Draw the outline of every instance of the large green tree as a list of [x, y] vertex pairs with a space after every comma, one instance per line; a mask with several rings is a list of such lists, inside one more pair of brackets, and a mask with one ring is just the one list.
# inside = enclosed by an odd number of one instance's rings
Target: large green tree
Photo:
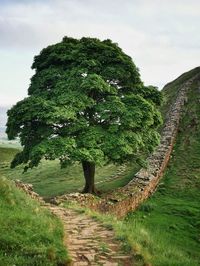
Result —
[[24, 164], [26, 169], [37, 166], [43, 158], [50, 160], [59, 159], [62, 167], [77, 161], [82, 164], [85, 180], [85, 185], [83, 192], [95, 193], [94, 179], [95, 173], [95, 165], [100, 165], [111, 162], [118, 163], [123, 163], [131, 160], [135, 160], [142, 151], [152, 151], [159, 141], [159, 136], [156, 130], [162, 120], [156, 106], [161, 103], [161, 95], [155, 87], [145, 87], [142, 82], [137, 68], [130, 57], [124, 53], [118, 45], [110, 40], [101, 41], [94, 38], [87, 38], [77, 39], [64, 37], [62, 42], [49, 46], [41, 51], [39, 55], [35, 57], [32, 67], [35, 71], [28, 92], [28, 97], [19, 102], [8, 111], [7, 132], [9, 139], [20, 138], [23, 150], [16, 155], [11, 165], [12, 168], [19, 164]]

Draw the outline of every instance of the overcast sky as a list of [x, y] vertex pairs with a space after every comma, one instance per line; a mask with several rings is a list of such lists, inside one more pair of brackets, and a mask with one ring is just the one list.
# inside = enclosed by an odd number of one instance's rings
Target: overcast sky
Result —
[[146, 85], [155, 85], [161, 88], [165, 84], [184, 72], [200, 65], [200, 0], [82, 0], [9, 0], [0, 0], [0, 105], [10, 105], [25, 97], [29, 83], [30, 77], [34, 74], [30, 68], [34, 55], [38, 54], [40, 50], [48, 45], [61, 41], [63, 36], [69, 36], [79, 38], [83, 36], [88, 36], [100, 38], [101, 40], [109, 38], [118, 43], [123, 50], [132, 57], [136, 65], [139, 67], [142, 79]]

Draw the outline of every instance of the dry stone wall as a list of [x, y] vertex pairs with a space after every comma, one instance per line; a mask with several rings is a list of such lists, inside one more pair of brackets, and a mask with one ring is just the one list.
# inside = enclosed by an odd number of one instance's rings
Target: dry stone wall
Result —
[[21, 190], [22, 190], [33, 199], [37, 199], [36, 200], [43, 204], [44, 202], [43, 198], [38, 195], [40, 194], [37, 194], [37, 193], [33, 191], [33, 185], [31, 184], [23, 183], [22, 181], [18, 180], [14, 180], [15, 186]]
[[192, 83], [197, 76], [194, 76], [182, 85], [179, 89], [178, 94], [175, 101], [168, 112], [164, 126], [161, 135], [161, 139], [160, 144], [157, 148], [155, 152], [148, 158], [148, 165], [147, 169], [141, 169], [128, 184], [124, 187], [118, 190], [111, 195], [106, 199], [99, 202], [98, 210], [105, 212], [110, 212], [114, 213], [119, 217], [123, 216], [131, 210], [135, 210], [138, 206], [140, 204], [154, 192], [158, 183], [169, 160], [177, 134], [182, 109], [183, 105], [187, 102], [187, 93]]
[[[176, 99], [169, 110], [164, 125], [161, 135], [161, 141], [155, 152], [147, 159], [148, 165], [147, 169], [142, 168], [126, 186], [117, 190], [103, 199], [97, 198], [89, 194], [82, 194], [78, 193], [68, 194], [58, 197], [52, 199], [52, 203], [59, 204], [63, 201], [75, 202], [81, 205], [86, 206], [99, 211], [113, 213], [120, 218], [127, 214], [129, 212], [136, 209], [138, 206], [154, 192], [167, 165], [171, 155], [177, 134], [182, 111], [184, 105], [187, 101], [187, 93], [195, 79], [200, 75], [196, 75], [183, 84], [179, 89]], [[16, 186], [23, 190], [33, 198], [37, 199], [41, 202], [44, 203], [37, 193], [33, 191], [32, 185], [23, 184], [22, 182], [16, 180]]]

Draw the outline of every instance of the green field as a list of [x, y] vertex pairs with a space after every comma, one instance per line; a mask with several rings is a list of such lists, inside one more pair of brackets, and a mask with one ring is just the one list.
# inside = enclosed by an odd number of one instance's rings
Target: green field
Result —
[[48, 211], [45, 209], [40, 207], [38, 203], [16, 188], [13, 183], [2, 177], [0, 177], [0, 244], [0, 266], [23, 266], [27, 265], [38, 266], [68, 265], [69, 259], [65, 248], [63, 245], [63, 228], [60, 221]]
[[[14, 169], [9, 169], [10, 162], [15, 154], [18, 150], [13, 148], [3, 147], [0, 146], [0, 173], [10, 179], [19, 179], [26, 183], [30, 183], [34, 185], [34, 190], [44, 197], [48, 198], [53, 196], [60, 195], [65, 193], [81, 191], [83, 187], [84, 183], [83, 175], [81, 165], [76, 164], [67, 168], [61, 169], [58, 161], [47, 161], [43, 160], [41, 164], [36, 168], [32, 169], [25, 173], [24, 174], [22, 165]], [[139, 165], [131, 164], [127, 165], [126, 170], [122, 173], [116, 178], [114, 178], [119, 170], [120, 166], [115, 165], [111, 164], [103, 167], [97, 167], [96, 174], [96, 182], [105, 181], [96, 185], [98, 189], [103, 192], [114, 189], [117, 187], [124, 186], [128, 181], [132, 179], [133, 174], [139, 169]], [[106, 181], [108, 178], [113, 176], [113, 181]]]
[[[132, 248], [139, 265], [166, 266], [200, 266], [200, 159], [200, 93], [197, 82], [193, 87], [188, 96], [188, 101], [184, 108], [178, 136], [170, 162], [160, 183], [157, 190], [152, 197], [143, 203], [137, 211], [129, 213], [123, 221], [117, 221], [115, 217], [91, 213], [91, 214], [115, 229], [117, 237], [122, 240], [126, 249]], [[45, 197], [49, 197], [69, 192], [79, 191], [83, 186], [84, 181], [82, 175], [82, 170], [79, 164], [61, 170], [57, 161], [43, 161], [38, 168], [33, 169], [22, 175], [22, 166], [12, 169], [9, 168], [9, 164], [17, 150], [6, 147], [0, 147], [0, 173], [11, 179], [20, 179], [25, 182], [33, 184], [35, 190]], [[97, 187], [103, 191], [112, 190], [127, 183], [132, 177], [139, 167], [133, 163], [127, 166], [126, 171], [117, 178], [110, 182], [106, 181], [107, 178], [115, 174], [120, 166], [110, 165], [97, 169], [96, 182], [104, 180], [102, 184], [97, 184]], [[164, 91], [165, 95], [165, 103], [162, 109], [163, 113], [165, 113], [174, 96], [179, 85], [186, 79], [195, 74], [197, 70], [187, 73], [173, 83], [169, 84]]]
[[172, 158], [161, 182], [155, 194], [143, 204], [140, 207], [138, 211], [130, 213], [126, 218], [125, 225], [127, 235], [134, 248], [139, 250], [154, 266], [187, 266], [191, 265], [195, 266], [200, 265], [200, 186], [200, 107], [199, 103], [200, 99], [200, 93], [197, 82], [193, 87], [189, 94], [189, 100], [187, 104], [184, 108], [183, 118], [180, 127], [176, 144], [173, 153]]
[[[138, 260], [139, 265], [144, 265], [163, 266], [196, 266], [200, 265], [200, 103], [200, 92], [198, 86], [198, 82], [193, 86], [193, 90], [189, 92], [188, 102], [185, 106], [183, 115], [177, 139], [171, 159], [157, 190], [154, 195], [143, 203], [137, 211], [129, 213], [123, 221], [117, 221], [114, 217], [96, 214], [91, 214], [114, 228], [119, 239], [122, 240], [126, 248], [131, 247]], [[170, 92], [174, 89], [177, 87], [170, 87]]]
[[[135, 224], [142, 228], [147, 236], [146, 242], [140, 243], [142, 247], [148, 254], [151, 258], [150, 261], [155, 265], [163, 266], [172, 265], [182, 266], [191, 265], [199, 265], [200, 261], [200, 171], [200, 107], [199, 103], [200, 97], [199, 89], [196, 85], [190, 94], [188, 103], [185, 108], [178, 138], [174, 149], [173, 156], [158, 189], [154, 195], [142, 205], [138, 211], [127, 215], [127, 224], [131, 231], [131, 226]], [[134, 239], [134, 231], [133, 236]]]

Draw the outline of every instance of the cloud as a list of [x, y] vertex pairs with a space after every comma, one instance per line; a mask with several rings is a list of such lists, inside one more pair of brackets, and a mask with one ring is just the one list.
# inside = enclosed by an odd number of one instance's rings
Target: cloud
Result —
[[[173, 43], [180, 45], [180, 38], [183, 42], [183, 37], [187, 34], [191, 35], [197, 32], [199, 24], [200, 8], [200, 2], [192, 0], [190, 1], [169, 1], [163, 0], [162, 2], [157, 0], [150, 1], [146, 0], [136, 1], [123, 1], [119, 0], [113, 1], [96, 0], [95, 2], [90, 0], [75, 0], [59, 1], [15, 1], [11, 4], [5, 5], [1, 8], [0, 15], [0, 33], [2, 37], [0, 41], [0, 46], [34, 47], [44, 45], [42, 44], [57, 41], [64, 35], [69, 34], [78, 37], [87, 34], [99, 35], [103, 37], [106, 35], [112, 36], [112, 32], [113, 28], [123, 27], [125, 32], [127, 27], [132, 28], [133, 32], [138, 31], [150, 38], [155, 40], [155, 42], [167, 37]], [[184, 45], [190, 42], [191, 38], [185, 38]], [[118, 40], [122, 39], [119, 33]], [[101, 28], [101, 33], [97, 30]], [[137, 34], [135, 40], [137, 43]], [[194, 35], [192, 39], [194, 42]]]
[[[0, 53], [7, 57], [5, 66], [5, 61], [0, 60], [0, 69], [5, 73], [0, 78], [0, 94], [6, 102], [13, 102], [25, 96], [31, 74], [30, 67], [34, 55], [39, 53], [40, 50], [50, 44], [61, 41], [62, 37], [66, 35], [78, 38], [85, 36], [97, 37], [101, 39], [109, 38], [118, 43], [123, 50], [131, 56], [136, 64], [140, 68], [142, 78], [146, 84], [153, 84], [160, 87], [183, 72], [198, 65], [200, 60], [199, 46], [200, 40], [199, 30], [200, 4], [199, 0], [176, 0], [172, 1], [162, 0], [126, 0], [117, 0], [113, 1], [103, 0], [55, 0], [17, 1], [0, 1]], [[8, 80], [9, 75], [13, 76], [12, 80]]]

